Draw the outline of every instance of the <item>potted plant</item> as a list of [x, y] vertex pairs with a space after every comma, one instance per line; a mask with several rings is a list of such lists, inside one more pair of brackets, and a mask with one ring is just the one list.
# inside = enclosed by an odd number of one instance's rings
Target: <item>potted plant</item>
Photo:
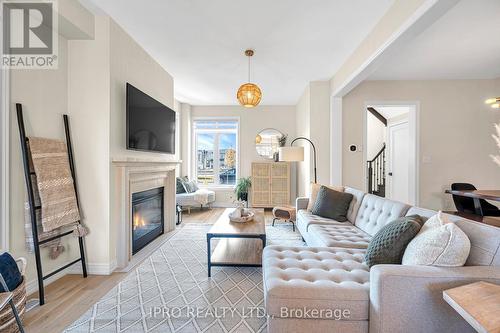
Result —
[[251, 181], [251, 177], [246, 177], [248, 178], [242, 178], [238, 179], [236, 186], [234, 190], [238, 200], [244, 201], [248, 202], [248, 191], [252, 184]]

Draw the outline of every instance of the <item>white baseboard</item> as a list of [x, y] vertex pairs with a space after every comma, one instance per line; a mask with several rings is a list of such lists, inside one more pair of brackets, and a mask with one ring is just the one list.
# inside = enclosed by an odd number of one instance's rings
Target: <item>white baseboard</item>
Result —
[[[87, 273], [90, 275], [109, 275], [117, 268], [117, 264], [116, 260], [115, 260], [110, 263], [87, 263]], [[67, 269], [67, 274], [82, 274], [82, 270], [81, 265], [76, 264]]]
[[[90, 275], [110, 275], [117, 267], [116, 259], [111, 264], [93, 263], [87, 263], [87, 273]], [[44, 285], [45, 287], [59, 279], [68, 274], [82, 274], [82, 269], [80, 263], [76, 263], [68, 268], [52, 276], [44, 281]], [[38, 279], [34, 279], [26, 283], [27, 296], [38, 291]]]

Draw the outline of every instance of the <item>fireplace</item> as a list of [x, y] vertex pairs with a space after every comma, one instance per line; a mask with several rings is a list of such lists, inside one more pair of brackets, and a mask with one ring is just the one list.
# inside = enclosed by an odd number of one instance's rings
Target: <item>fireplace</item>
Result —
[[136, 254], [140, 250], [160, 235], [164, 233], [164, 187], [160, 187], [144, 191], [138, 192], [132, 194], [132, 254]]

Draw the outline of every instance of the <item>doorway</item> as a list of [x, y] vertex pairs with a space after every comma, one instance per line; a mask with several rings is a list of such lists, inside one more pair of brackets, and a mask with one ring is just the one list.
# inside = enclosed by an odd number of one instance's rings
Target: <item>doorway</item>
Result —
[[366, 103], [364, 115], [364, 147], [363, 151], [365, 176], [365, 189], [369, 193], [394, 200], [414, 205], [418, 205], [418, 130], [418, 103], [410, 103], [406, 104], [382, 102], [384, 103]]

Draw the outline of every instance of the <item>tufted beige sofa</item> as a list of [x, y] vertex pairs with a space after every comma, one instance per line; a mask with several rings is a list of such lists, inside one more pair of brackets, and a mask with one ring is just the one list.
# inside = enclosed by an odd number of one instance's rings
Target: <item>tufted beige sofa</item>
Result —
[[297, 226], [308, 247], [266, 246], [263, 255], [264, 292], [269, 332], [421, 332], [474, 332], [472, 328], [442, 300], [442, 290], [479, 280], [500, 283], [500, 228], [449, 216], [471, 239], [471, 252], [465, 266], [452, 268], [425, 266], [377, 265], [369, 269], [364, 263], [364, 255], [370, 240], [383, 226], [401, 216], [417, 214], [427, 219], [437, 212], [374, 196], [348, 187], [344, 191], [354, 194], [348, 213], [348, 222], [340, 222], [315, 216], [306, 210], [308, 198], [297, 198]]

